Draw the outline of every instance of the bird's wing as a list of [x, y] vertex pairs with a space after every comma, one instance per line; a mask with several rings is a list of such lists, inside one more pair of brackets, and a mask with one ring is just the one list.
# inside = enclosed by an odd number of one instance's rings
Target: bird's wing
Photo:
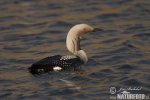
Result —
[[62, 56], [61, 59], [62, 61], [68, 64], [73, 67], [76, 67], [82, 64], [83, 64], [83, 62], [79, 57], [72, 55], [68, 55], [66, 56]]
[[61, 57], [60, 55], [57, 55], [53, 56], [47, 57], [31, 65], [33, 66], [29, 67], [29, 71], [33, 74], [39, 74], [44, 73], [49, 71], [53, 71], [53, 67], [56, 66], [56, 65]]
[[63, 70], [67, 70], [79, 68], [80, 65], [83, 64], [83, 60], [82, 62], [79, 57], [70, 55], [71, 56], [66, 56], [57, 55], [53, 56], [47, 57], [33, 64], [32, 65], [29, 69], [29, 71], [33, 74], [37, 74], [44, 73], [50, 71], [54, 71], [55, 66], [57, 68], [61, 68]]

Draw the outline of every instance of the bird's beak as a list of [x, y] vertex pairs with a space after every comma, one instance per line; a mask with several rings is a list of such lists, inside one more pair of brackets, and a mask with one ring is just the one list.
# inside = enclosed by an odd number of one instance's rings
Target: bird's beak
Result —
[[92, 32], [104, 31], [103, 30], [103, 29], [98, 28], [94, 28]]

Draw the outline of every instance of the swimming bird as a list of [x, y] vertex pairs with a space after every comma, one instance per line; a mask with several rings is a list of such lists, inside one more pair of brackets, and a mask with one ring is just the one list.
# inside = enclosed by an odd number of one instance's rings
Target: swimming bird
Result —
[[87, 55], [85, 51], [81, 49], [80, 44], [80, 40], [82, 36], [83, 38], [83, 35], [88, 34], [86, 33], [99, 31], [103, 30], [99, 28], [94, 28], [91, 26], [87, 24], [78, 24], [74, 26], [69, 30], [66, 40], [66, 44], [67, 48], [72, 54], [73, 55], [56, 55], [47, 57], [31, 65], [33, 66], [29, 67], [29, 71], [33, 74], [38, 74], [45, 73], [51, 71], [63, 71], [73, 69], [80, 68], [78, 67], [82, 65], [82, 64], [86, 64], [88, 60], [88, 59]]

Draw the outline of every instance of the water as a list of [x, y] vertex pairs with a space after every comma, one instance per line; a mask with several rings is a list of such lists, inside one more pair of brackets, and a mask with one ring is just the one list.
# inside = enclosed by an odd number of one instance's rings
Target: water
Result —
[[[35, 0], [12, 0], [0, 0], [0, 43], [1, 47], [0, 52], [0, 99], [3, 100], [68, 100], [108, 100], [112, 96], [109, 92], [110, 87], [122, 88], [129, 87], [133, 87], [138, 86], [143, 88], [140, 91], [143, 94], [150, 95], [150, 46], [149, 48], [150, 40], [150, 0], [85, 0], [77, 0], [73, 1], [67, 0]], [[82, 66], [83, 71], [75, 72], [52, 72], [38, 76], [33, 76], [28, 72], [28, 68], [33, 63], [47, 56], [58, 54], [68, 54], [65, 44], [66, 35], [69, 29], [74, 25], [79, 23], [86, 23], [104, 29], [104, 31], [89, 34], [86, 36], [87, 40], [82, 41], [82, 47], [87, 53], [90, 60], [86, 65]], [[134, 92], [139, 93], [139, 91]]]

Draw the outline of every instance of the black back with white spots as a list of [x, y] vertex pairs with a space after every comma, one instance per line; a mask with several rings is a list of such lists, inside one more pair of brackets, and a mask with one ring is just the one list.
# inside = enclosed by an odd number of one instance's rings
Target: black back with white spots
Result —
[[32, 74], [36, 74], [47, 73], [45, 72], [60, 70], [58, 71], [72, 70], [78, 68], [79, 68], [80, 65], [83, 64], [83, 60], [82, 62], [79, 57], [73, 56], [68, 56], [54, 55], [56, 56], [47, 57], [33, 64], [32, 65], [29, 69], [29, 70]]

